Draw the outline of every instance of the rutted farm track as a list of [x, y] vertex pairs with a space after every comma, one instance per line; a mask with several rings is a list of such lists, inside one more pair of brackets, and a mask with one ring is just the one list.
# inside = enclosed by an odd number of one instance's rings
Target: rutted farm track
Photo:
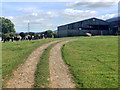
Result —
[[43, 45], [38, 48], [34, 51], [32, 53], [28, 58], [24, 64], [20, 67], [13, 73], [14, 75], [14, 77], [8, 81], [6, 89], [7, 88], [33, 88], [34, 84], [34, 75], [37, 65], [38, 61], [39, 63], [40, 58], [42, 55], [42, 54], [46, 48], [50, 45], [59, 41], [58, 39], [58, 41], [54, 41]]
[[[14, 76], [8, 81], [6, 89], [7, 88], [32, 88], [34, 87], [34, 83], [35, 75], [34, 76], [37, 67], [38, 61], [39, 63], [40, 58], [42, 55], [42, 54], [47, 47], [52, 44], [61, 41], [59, 40], [55, 41], [54, 41], [43, 45], [38, 48], [30, 54], [30, 55], [23, 65], [19, 67], [16, 71], [13, 72]], [[67, 66], [62, 59], [61, 52], [61, 50], [60, 50], [62, 46], [63, 45], [68, 42], [76, 39], [71, 39], [69, 40], [63, 41], [59, 43], [52, 48], [50, 52], [50, 57], [49, 61], [50, 65], [49, 67], [50, 71], [50, 88], [73, 88], [76, 86], [71, 82], [73, 82]]]
[[77, 39], [72, 39], [70, 40], [64, 41], [59, 43], [52, 48], [50, 52], [50, 57], [49, 61], [50, 67], [49, 65], [50, 73], [50, 83], [51, 81], [50, 87], [53, 88], [75, 88], [75, 84], [73, 84], [73, 81], [71, 77], [73, 75], [70, 74], [68, 66], [66, 65], [62, 59], [61, 51], [61, 47], [68, 42], [75, 40]]

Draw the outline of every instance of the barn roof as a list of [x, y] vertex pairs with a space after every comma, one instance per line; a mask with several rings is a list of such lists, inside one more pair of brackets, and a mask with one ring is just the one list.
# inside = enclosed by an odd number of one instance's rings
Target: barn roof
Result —
[[68, 25], [77, 23], [86, 21], [94, 19], [98, 20], [108, 23], [110, 22], [104, 21], [104, 20], [93, 17], [94, 18], [91, 18], [79, 21], [67, 24], [59, 26], [57, 27], [60, 27]]

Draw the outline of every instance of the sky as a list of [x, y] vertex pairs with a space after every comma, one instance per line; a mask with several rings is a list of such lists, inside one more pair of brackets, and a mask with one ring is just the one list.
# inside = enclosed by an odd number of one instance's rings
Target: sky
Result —
[[28, 24], [29, 22], [31, 32], [42, 32], [48, 30], [57, 30], [57, 27], [61, 25], [67, 24], [73, 22], [79, 21], [90, 18], [94, 17], [105, 20], [110, 18], [117, 17], [118, 13], [118, 0], [106, 0], [102, 1], [98, 0], [89, 0], [89, 3], [88, 0], [61, 0], [63, 1], [58, 0], [56, 3], [55, 0], [49, 0], [43, 1], [45, 2], [38, 0], [37, 2], [36, 0], [32, 1], [28, 0], [30, 1], [23, 2], [26, 0], [22, 0], [18, 2], [14, 2], [14, 0], [4, 0], [4, 2], [2, 2], [2, 7], [0, 2], [0, 4], [1, 10], [2, 8], [2, 12], [1, 16], [9, 19], [15, 24], [15, 28], [17, 32], [28, 32]]

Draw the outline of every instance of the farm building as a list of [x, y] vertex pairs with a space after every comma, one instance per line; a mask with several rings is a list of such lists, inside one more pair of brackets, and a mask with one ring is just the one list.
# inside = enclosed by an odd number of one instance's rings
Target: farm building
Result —
[[[118, 31], [120, 27], [120, 17], [117, 17], [113, 18], [106, 20], [109, 22], [111, 30], [112, 30], [112, 33], [113, 35], [118, 34]], [[120, 35], [120, 32], [119, 33]]]
[[108, 22], [100, 19], [95, 18], [91, 18], [89, 19], [85, 19], [87, 20], [79, 21], [74, 23], [66, 24], [68, 25], [63, 25], [58, 27], [58, 36], [60, 37], [64, 37], [77, 36], [81, 36], [79, 35], [83, 36], [86, 36], [88, 32], [89, 33], [92, 35], [106, 35], [110, 34], [111, 30], [110, 32], [109, 23]]

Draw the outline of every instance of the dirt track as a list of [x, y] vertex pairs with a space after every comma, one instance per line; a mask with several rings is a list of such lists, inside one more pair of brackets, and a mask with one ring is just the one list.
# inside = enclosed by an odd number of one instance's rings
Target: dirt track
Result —
[[8, 81], [6, 89], [7, 88], [33, 88], [34, 82], [34, 75], [36, 68], [38, 61], [39, 63], [40, 57], [41, 57], [43, 52], [49, 45], [54, 43], [59, 41], [54, 41], [49, 43], [48, 43], [41, 46], [31, 53], [30, 55], [23, 65], [18, 68], [13, 74], [14, 74], [13, 78]]
[[66, 65], [62, 59], [61, 52], [61, 47], [66, 43], [70, 41], [74, 40], [76, 39], [73, 39], [65, 41], [59, 43], [52, 48], [50, 52], [49, 64], [50, 76], [50, 88], [75, 88], [75, 83], [74, 85], [73, 81], [71, 77], [71, 74], [70, 74], [68, 66]]

